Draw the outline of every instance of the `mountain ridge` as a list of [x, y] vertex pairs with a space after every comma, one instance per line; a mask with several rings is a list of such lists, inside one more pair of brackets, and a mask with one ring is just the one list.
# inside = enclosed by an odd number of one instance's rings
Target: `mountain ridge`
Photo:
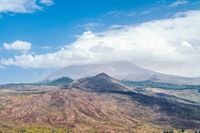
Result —
[[116, 62], [104, 64], [94, 64], [78, 65], [74, 65], [66, 67], [48, 76], [46, 79], [52, 80], [57, 78], [64, 77], [69, 77], [73, 79], [79, 79], [83, 77], [89, 77], [94, 76], [100, 73], [105, 73], [119, 80], [141, 81], [145, 81], [148, 80], [156, 82], [171, 83], [175, 84], [192, 85], [200, 85], [200, 77], [190, 77], [192, 78], [179, 76], [163, 74], [156, 72], [143, 68], [142, 68], [131, 63], [126, 61], [118, 61], [120, 62]]
[[79, 88], [84, 89], [89, 91], [100, 92], [118, 91], [128, 91], [132, 90], [130, 89], [117, 80], [104, 73], [101, 73], [92, 77], [84, 78], [82, 78], [78, 80], [73, 83], [72, 83], [71, 87], [74, 88]]

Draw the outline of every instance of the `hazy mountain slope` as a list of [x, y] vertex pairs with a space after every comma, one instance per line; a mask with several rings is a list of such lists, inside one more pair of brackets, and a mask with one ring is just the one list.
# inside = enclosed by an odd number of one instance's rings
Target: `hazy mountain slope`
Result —
[[[140, 68], [130, 63], [121, 61], [122, 62], [117, 62], [106, 64], [97, 64], [79, 65], [69, 66], [58, 71], [48, 77], [48, 79], [54, 79], [60, 77], [64, 75], [69, 75], [69, 77], [76, 79], [82, 78], [83, 77], [92, 76], [96, 75], [100, 73], [105, 73], [117, 79], [125, 79], [134, 78], [136, 77], [140, 79], [137, 80], [142, 80], [149, 74], [154, 72], [144, 69]], [[130, 77], [129, 76], [133, 75], [134, 73], [135, 77]]]
[[122, 62], [117, 62], [106, 64], [99, 64], [79, 65], [69, 66], [58, 71], [47, 77], [47, 79], [51, 79], [49, 80], [56, 79], [62, 77], [70, 77], [74, 79], [78, 79], [83, 77], [92, 76], [96, 75], [100, 73], [106, 73], [111, 76], [117, 79], [122, 80], [141, 81], [149, 80], [157, 82], [171, 83], [178, 84], [182, 84], [199, 85], [200, 83], [200, 78], [189, 78], [177, 76], [168, 75], [162, 74], [155, 72], [142, 68], [130, 63], [125, 61], [120, 61]]

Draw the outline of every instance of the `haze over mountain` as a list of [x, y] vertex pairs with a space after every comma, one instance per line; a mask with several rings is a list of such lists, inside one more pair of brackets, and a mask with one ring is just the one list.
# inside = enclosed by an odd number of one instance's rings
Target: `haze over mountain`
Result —
[[96, 75], [100, 73], [105, 73], [117, 79], [121, 80], [140, 81], [144, 81], [148, 80], [156, 82], [172, 83], [176, 84], [180, 84], [199, 85], [200, 83], [200, 78], [198, 77], [191, 78], [178, 76], [163, 74], [146, 69], [140, 67], [126, 61], [118, 61], [120, 62], [116, 62], [104, 64], [95, 64], [77, 65], [69, 66], [57, 71], [46, 78], [49, 80], [51, 80], [56, 79], [62, 77], [70, 77], [74, 79], [78, 79], [84, 77], [88, 77]]

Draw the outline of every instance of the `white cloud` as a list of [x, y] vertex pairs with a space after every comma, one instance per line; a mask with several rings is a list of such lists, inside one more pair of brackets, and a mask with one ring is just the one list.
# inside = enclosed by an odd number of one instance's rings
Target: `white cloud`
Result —
[[108, 27], [107, 30], [111, 30], [122, 29], [126, 27], [126, 25], [112, 25]]
[[25, 54], [8, 59], [2, 59], [1, 62], [2, 65], [13, 65], [25, 67], [38, 68], [59, 68], [70, 65], [74, 64], [97, 63], [101, 63], [122, 60], [128, 60], [138, 65], [158, 71], [170, 74], [177, 74], [185, 76], [199, 76], [200, 74], [200, 28], [200, 11], [188, 11], [176, 16], [167, 19], [159, 20], [155, 20], [143, 23], [137, 25], [125, 26], [118, 29], [112, 29], [99, 33], [94, 33], [90, 31], [84, 32], [83, 35], [79, 36], [78, 39], [71, 44], [54, 53], [41, 54], [39, 55]]
[[102, 24], [101, 23], [91, 22], [89, 23], [87, 23], [82, 26], [86, 29], [85, 30], [89, 31], [87, 30], [92, 30], [96, 28], [97, 27], [101, 26]]
[[53, 0], [40, 0], [40, 3], [45, 5], [49, 6], [54, 4]]
[[12, 43], [4, 43], [3, 45], [4, 49], [9, 50], [15, 50], [20, 51], [24, 53], [28, 52], [31, 48], [32, 44], [28, 42], [18, 40]]
[[186, 0], [178, 0], [174, 2], [169, 6], [172, 7], [176, 7], [180, 5], [184, 5], [188, 3], [188, 1]]
[[4, 13], [8, 12], [13, 13], [31, 13], [35, 11], [36, 10], [42, 10], [43, 6], [39, 5], [38, 2], [44, 4], [44, 5], [48, 5], [53, 4], [53, 1], [51, 0], [0, 0], [0, 13]]

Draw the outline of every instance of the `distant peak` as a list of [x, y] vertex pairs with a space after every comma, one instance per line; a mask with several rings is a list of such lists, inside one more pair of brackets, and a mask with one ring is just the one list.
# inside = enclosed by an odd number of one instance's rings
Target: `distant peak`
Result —
[[95, 76], [96, 77], [103, 77], [112, 78], [110, 76], [105, 73], [101, 73]]
[[121, 91], [126, 90], [128, 90], [125, 86], [121, 85], [122, 84], [105, 73], [101, 73], [93, 77], [89, 78], [80, 79], [75, 85], [74, 83], [76, 89], [77, 88], [81, 88], [92, 91], [103, 92], [115, 90]]

